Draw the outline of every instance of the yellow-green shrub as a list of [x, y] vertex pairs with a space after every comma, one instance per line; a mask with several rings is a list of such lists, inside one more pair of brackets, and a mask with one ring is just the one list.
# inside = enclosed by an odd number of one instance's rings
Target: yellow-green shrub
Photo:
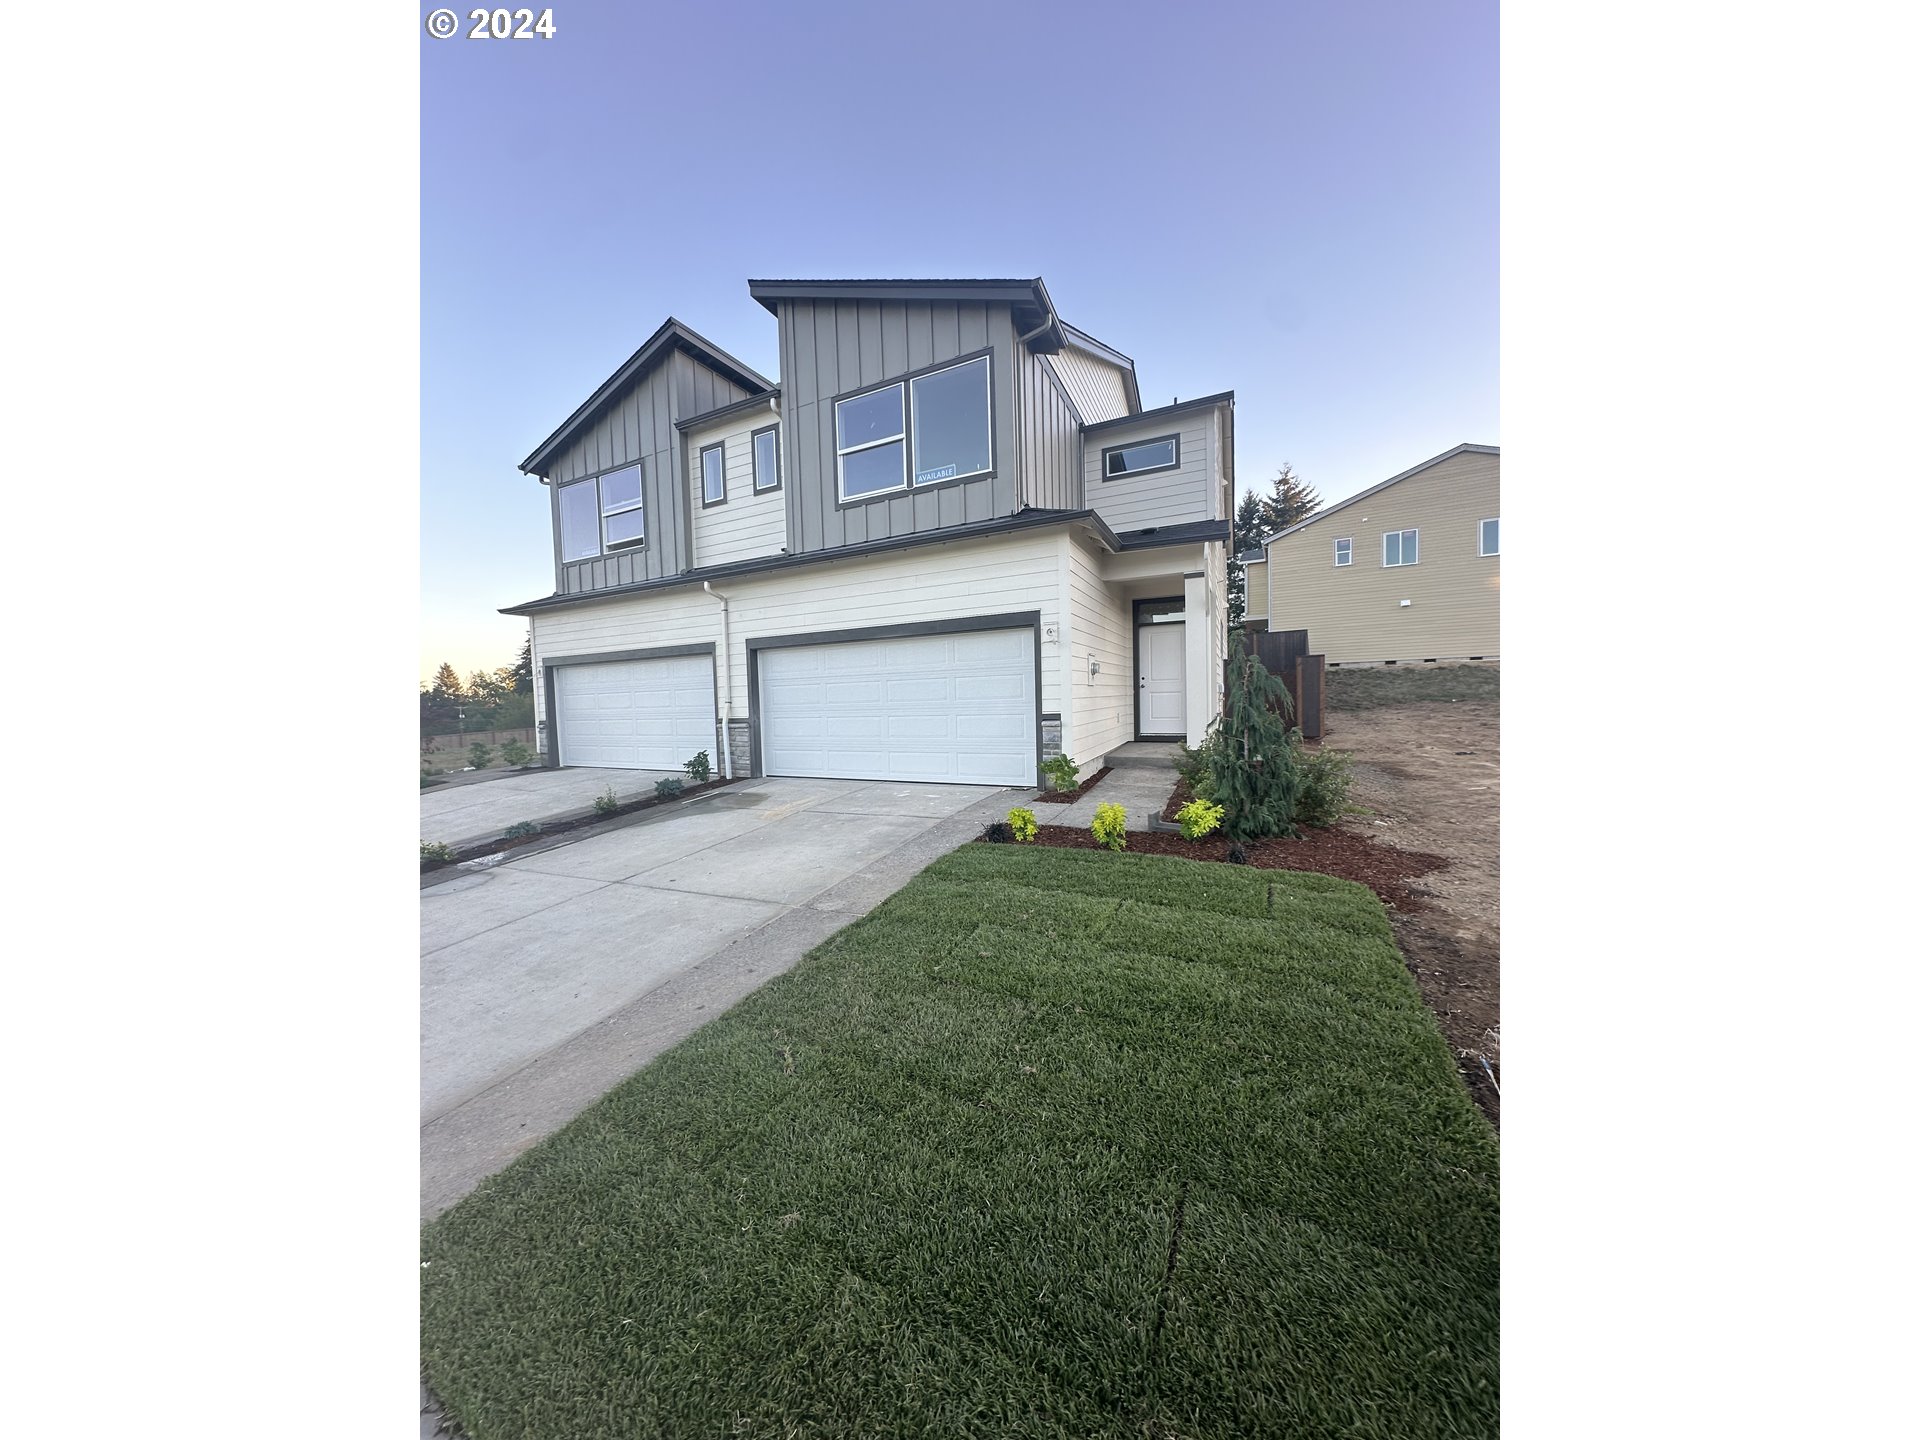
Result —
[[1204, 837], [1218, 828], [1224, 815], [1224, 807], [1201, 799], [1190, 800], [1175, 815], [1184, 839], [1191, 841]]
[[1007, 820], [1015, 840], [1022, 843], [1031, 843], [1036, 839], [1038, 827], [1036, 815], [1030, 808], [1016, 807], [1009, 811]]
[[1106, 802], [1098, 805], [1091, 823], [1091, 831], [1097, 843], [1113, 851], [1120, 851], [1126, 849], [1125, 810], [1119, 803]]

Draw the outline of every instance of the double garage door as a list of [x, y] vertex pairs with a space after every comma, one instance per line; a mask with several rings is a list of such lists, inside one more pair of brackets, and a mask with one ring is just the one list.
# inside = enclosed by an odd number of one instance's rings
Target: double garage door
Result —
[[1031, 627], [762, 649], [757, 652], [758, 702], [762, 765], [767, 775], [1009, 785], [1034, 784], [1037, 752], [1034, 635]]
[[702, 749], [712, 755], [716, 741], [716, 712], [713, 662], [710, 654], [557, 666], [555, 670], [554, 708], [558, 734], [559, 763], [567, 766], [677, 770]]

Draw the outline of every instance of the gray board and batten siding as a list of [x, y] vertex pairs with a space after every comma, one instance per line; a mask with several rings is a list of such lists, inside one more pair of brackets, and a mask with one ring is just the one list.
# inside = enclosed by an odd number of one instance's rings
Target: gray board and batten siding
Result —
[[[1015, 351], [1018, 345], [1011, 304], [1002, 301], [816, 300], [782, 298], [776, 303], [780, 326], [782, 421], [786, 448], [788, 543], [793, 553], [806, 553], [1010, 516], [1018, 507], [1016, 450]], [[992, 470], [986, 474], [839, 503], [835, 400], [984, 350], [991, 350]]]
[[[682, 439], [675, 420], [747, 398], [748, 390], [683, 353], [676, 352], [646, 373], [552, 459], [547, 467], [559, 594], [581, 593], [673, 576], [690, 566], [690, 513]], [[636, 463], [643, 463], [645, 543], [586, 560], [563, 563], [559, 549], [559, 488]]]

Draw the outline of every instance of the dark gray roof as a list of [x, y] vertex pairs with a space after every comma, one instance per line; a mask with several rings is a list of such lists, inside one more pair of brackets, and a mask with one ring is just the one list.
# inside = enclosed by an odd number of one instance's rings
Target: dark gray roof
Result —
[[781, 393], [780, 387], [776, 384], [770, 390], [676, 421], [676, 428], [683, 431], [702, 426], [735, 413], [766, 405], [771, 400], [777, 400]]
[[1231, 404], [1234, 400], [1234, 392], [1230, 390], [1188, 401], [1180, 401], [1152, 410], [1099, 422], [1081, 427], [1086, 434], [1119, 427], [1135, 425], [1187, 411], [1223, 404]]
[[774, 383], [670, 316], [651, 337], [518, 466], [523, 473], [539, 475], [548, 460], [622, 395], [628, 387], [676, 350], [691, 356], [743, 388], [758, 394], [777, 388]]
[[1390, 486], [1463, 453], [1499, 455], [1499, 446], [1472, 443], [1463, 443], [1432, 457], [1379, 483], [1323, 509], [1268, 538], [1266, 546], [1376, 494]]
[[1056, 525], [1085, 524], [1112, 552], [1131, 551], [1228, 537], [1228, 521], [1210, 521], [1116, 533], [1094, 511], [1029, 509], [1012, 516], [795, 555], [782, 554], [693, 569], [674, 576], [573, 594], [556, 594], [499, 610], [502, 614], [523, 615], [640, 594], [698, 585], [705, 581], [770, 572], [930, 544], [952, 542]]
[[776, 315], [779, 299], [956, 300], [1011, 302], [1016, 326], [1024, 333], [1052, 320], [1054, 348], [1059, 344], [1057, 315], [1041, 278], [1022, 279], [750, 279], [749, 294]]

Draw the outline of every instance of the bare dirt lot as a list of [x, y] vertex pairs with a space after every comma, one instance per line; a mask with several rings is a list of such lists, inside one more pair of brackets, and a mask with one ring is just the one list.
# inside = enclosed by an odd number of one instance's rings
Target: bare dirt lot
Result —
[[1325, 744], [1355, 757], [1351, 803], [1368, 811], [1348, 823], [1396, 847], [1446, 856], [1450, 864], [1415, 881], [1412, 890], [1423, 903], [1411, 910], [1391, 912], [1397, 939], [1476, 1099], [1497, 1126], [1500, 1100], [1480, 1057], [1499, 1074], [1499, 733], [1497, 665], [1392, 671], [1329, 671]]

